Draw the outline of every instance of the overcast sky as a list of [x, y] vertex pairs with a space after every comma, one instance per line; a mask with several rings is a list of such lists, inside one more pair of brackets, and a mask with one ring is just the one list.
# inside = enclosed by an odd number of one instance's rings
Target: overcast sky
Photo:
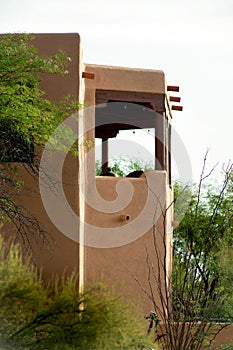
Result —
[[160, 69], [164, 71], [169, 85], [180, 85], [181, 104], [185, 107], [183, 112], [173, 112], [173, 125], [185, 144], [191, 160], [195, 180], [200, 172], [202, 160], [207, 148], [210, 148], [209, 168], [217, 162], [221, 164], [233, 158], [232, 152], [233, 144], [233, 41], [233, 0], [127, 0], [97, 0], [0, 0], [0, 32], [31, 32], [35, 33], [52, 32], [79, 32], [82, 39], [84, 62], [101, 64], [143, 68]]

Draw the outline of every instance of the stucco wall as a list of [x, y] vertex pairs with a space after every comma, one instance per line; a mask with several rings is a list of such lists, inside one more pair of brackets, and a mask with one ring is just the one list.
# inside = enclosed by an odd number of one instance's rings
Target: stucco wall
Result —
[[166, 94], [165, 78], [164, 73], [159, 70], [141, 69], [121, 67], [109, 66], [98, 65], [90, 64], [85, 64], [85, 70], [89, 72], [93, 72], [95, 75], [94, 84], [97, 89], [121, 91], [131, 91], [149, 93]]
[[[145, 177], [135, 179], [126, 178], [96, 177], [96, 186], [98, 193], [104, 200], [109, 201], [109, 212], [103, 211], [101, 205], [95, 209], [89, 205], [86, 206], [86, 222], [96, 228], [96, 233], [97, 237], [88, 241], [94, 246], [85, 248], [85, 277], [86, 283], [97, 280], [101, 280], [109, 285], [113, 286], [117, 292], [126, 296], [133, 301], [141, 304], [144, 313], [147, 314], [153, 309], [153, 305], [143, 292], [136, 282], [134, 276], [139, 280], [142, 285], [149, 290], [148, 280], [149, 272], [147, 264], [148, 256], [153, 262], [155, 271], [158, 275], [158, 264], [156, 260], [156, 255], [158, 251], [161, 258], [160, 265], [160, 269], [163, 265], [164, 249], [164, 243], [167, 242], [166, 248], [169, 260], [171, 258], [170, 251], [171, 250], [170, 241], [164, 235], [164, 224], [163, 216], [167, 203], [166, 197], [167, 181], [165, 172], [155, 171], [147, 172]], [[129, 182], [132, 186], [132, 195], [126, 190], [119, 194], [118, 200], [122, 199], [123, 205], [117, 210], [117, 184], [120, 182]], [[155, 298], [158, 304], [160, 303], [159, 293], [154, 280], [153, 282], [154, 286]], [[86, 236], [93, 235], [92, 228], [86, 227]], [[121, 221], [121, 215], [128, 215], [129, 221]], [[166, 283], [162, 272], [160, 277], [162, 283]], [[172, 215], [169, 215], [167, 221], [172, 221]], [[92, 192], [89, 204], [94, 196]], [[170, 266], [171, 261], [167, 261], [167, 265]], [[152, 181], [147, 178], [152, 175]], [[114, 202], [115, 200], [116, 210], [114, 210]], [[107, 240], [109, 247], [105, 246]], [[130, 199], [128, 204], [127, 202], [128, 196]], [[106, 232], [101, 232], [101, 229]]]

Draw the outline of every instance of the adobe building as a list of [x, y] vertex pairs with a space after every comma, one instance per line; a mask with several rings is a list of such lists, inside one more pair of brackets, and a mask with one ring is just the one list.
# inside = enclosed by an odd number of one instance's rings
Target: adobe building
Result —
[[[168, 86], [163, 72], [158, 70], [124, 68], [83, 63], [80, 38], [78, 34], [36, 34], [33, 43], [42, 54], [51, 55], [62, 49], [71, 59], [68, 66], [69, 73], [65, 76], [43, 75], [40, 88], [46, 92], [46, 98], [53, 100], [60, 100], [68, 95], [75, 97], [84, 107], [78, 112], [76, 117], [68, 118], [77, 135], [76, 141], [79, 148], [78, 157], [68, 154], [60, 158], [48, 150], [42, 156], [40, 184], [24, 173], [25, 184], [32, 190], [21, 194], [20, 202], [37, 218], [53, 239], [52, 245], [34, 249], [37, 266], [42, 267], [45, 278], [55, 274], [69, 273], [76, 269], [79, 279], [80, 291], [91, 282], [101, 281], [113, 287], [119, 293], [139, 304], [146, 315], [154, 308], [152, 302], [148, 299], [136, 281], [145, 289], [149, 288], [148, 261], [153, 267], [159, 286], [153, 281], [156, 301], [159, 305], [159, 293], [164, 292], [170, 281], [172, 256], [172, 243], [173, 220], [170, 146], [172, 109], [182, 110], [180, 106], [171, 106], [170, 100], [179, 102], [179, 98], [170, 96], [168, 91], [177, 91], [178, 87]], [[155, 169], [123, 177], [105, 176], [96, 176], [95, 167], [95, 152], [94, 141], [98, 138], [102, 143], [102, 171], [105, 172], [109, 165], [108, 148], [109, 140], [116, 137], [122, 130], [153, 129], [155, 141], [154, 155]], [[47, 172], [46, 177], [55, 179], [59, 186], [46, 185], [42, 174]], [[166, 273], [160, 271], [162, 266], [166, 266]], [[162, 265], [158, 269], [158, 259]]]

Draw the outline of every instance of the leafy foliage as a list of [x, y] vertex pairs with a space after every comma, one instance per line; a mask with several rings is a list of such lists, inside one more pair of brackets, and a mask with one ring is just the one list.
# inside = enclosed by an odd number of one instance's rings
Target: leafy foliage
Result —
[[40, 276], [31, 264], [29, 259], [25, 259], [24, 264], [19, 248], [15, 245], [11, 245], [6, 248], [1, 238], [0, 244], [0, 344], [5, 350], [54, 349], [90, 349], [103, 350], [126, 349], [145, 349], [149, 342], [148, 338], [144, 332], [144, 325], [137, 319], [132, 311], [121, 299], [116, 297], [101, 284], [90, 287], [81, 296], [77, 290], [77, 276], [74, 272], [69, 278], [55, 279], [45, 286]]
[[[233, 277], [233, 271], [230, 267], [231, 253], [231, 249], [233, 241], [233, 224], [232, 201], [232, 173], [231, 168], [225, 174], [225, 178], [221, 187], [209, 185], [203, 188], [201, 193], [198, 189], [194, 192], [188, 209], [182, 221], [174, 233], [174, 266], [180, 266], [179, 270], [173, 269], [173, 282], [174, 306], [177, 313], [177, 320], [192, 318], [223, 319], [228, 319], [233, 317], [232, 311], [233, 307], [232, 300], [232, 296], [231, 283], [226, 283], [227, 278], [230, 281]], [[184, 300], [189, 294], [189, 299], [185, 301], [190, 303], [185, 315], [180, 309], [184, 308]]]
[[[62, 120], [66, 112], [63, 105], [61, 109], [59, 104], [52, 103], [44, 98], [39, 86], [41, 73], [60, 74], [67, 74], [66, 67], [69, 59], [63, 51], [51, 57], [44, 57], [38, 54], [37, 49], [30, 43], [34, 36], [27, 34], [7, 34], [0, 36], [0, 126], [3, 127], [9, 126], [16, 133], [22, 136], [27, 143], [44, 144], [54, 129]], [[67, 104], [69, 110], [71, 106]]]
[[[224, 180], [216, 186], [212, 181], [206, 187], [204, 181], [209, 178], [210, 174], [205, 175], [205, 170], [206, 156], [199, 184], [190, 188], [186, 192], [179, 188], [179, 183], [175, 187], [175, 206], [177, 202], [177, 193], [185, 193], [189, 195], [192, 191], [191, 201], [182, 221], [174, 231], [172, 246], [167, 242], [167, 214], [170, 209], [169, 205], [162, 214], [162, 223], [154, 224], [153, 237], [153, 253], [147, 252], [146, 261], [148, 269], [148, 285], [147, 289], [136, 277], [137, 282], [154, 305], [154, 314], [158, 316], [160, 323], [152, 322], [151, 326], [155, 331], [155, 340], [159, 341], [163, 349], [169, 350], [200, 350], [203, 346], [210, 347], [218, 334], [233, 321], [233, 316], [233, 287], [232, 250], [233, 228], [232, 193], [233, 168], [232, 164], [228, 164], [224, 171]], [[161, 242], [164, 248], [165, 256], [169, 256], [171, 247], [173, 249], [172, 273], [169, 265], [160, 250]], [[180, 207], [177, 214], [180, 215]]]
[[[137, 170], [149, 170], [153, 169], [152, 164], [149, 162], [144, 162], [143, 160], [136, 158], [130, 158], [116, 157], [118, 158], [113, 158], [110, 160], [110, 164], [109, 164], [113, 172], [114, 173], [118, 176], [122, 176], [122, 177], [127, 175], [131, 172]], [[101, 163], [100, 161], [96, 161], [96, 175], [98, 176], [102, 173], [101, 167]]]

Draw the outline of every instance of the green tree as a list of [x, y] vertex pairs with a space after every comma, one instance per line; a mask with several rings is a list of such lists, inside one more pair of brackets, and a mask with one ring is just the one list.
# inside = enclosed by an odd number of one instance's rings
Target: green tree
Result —
[[[174, 232], [174, 237], [173, 246], [174, 252], [173, 256], [175, 266], [180, 266], [179, 270], [173, 269], [173, 292], [176, 304], [181, 306], [183, 297], [186, 297], [187, 290], [189, 290], [190, 296], [190, 302], [189, 313], [185, 317], [194, 317], [213, 319], [222, 318], [233, 318], [232, 290], [226, 289], [226, 277], [229, 278], [232, 273], [228, 267], [233, 240], [233, 222], [232, 199], [232, 166], [229, 166], [225, 173], [225, 177], [221, 185], [214, 185], [210, 183], [203, 187], [204, 176], [202, 176], [200, 184], [194, 191], [187, 211], [183, 219]], [[178, 307], [177, 319], [184, 317]], [[187, 283], [186, 290], [184, 290], [184, 283]], [[190, 305], [194, 305], [193, 310]], [[228, 303], [232, 304], [227, 307]]]
[[[42, 146], [47, 142], [50, 135], [61, 122], [66, 117], [79, 108], [78, 103], [71, 97], [66, 97], [63, 101], [53, 102], [46, 99], [43, 92], [40, 87], [41, 74], [59, 74], [63, 75], [67, 74], [66, 66], [69, 60], [65, 53], [60, 51], [56, 55], [49, 57], [40, 55], [35, 47], [32, 43], [33, 35], [27, 34], [6, 34], [0, 36], [0, 160], [1, 164], [0, 171], [0, 184], [1, 188], [0, 197], [0, 216], [1, 220], [8, 220], [12, 221], [23, 236], [24, 241], [27, 241], [27, 234], [33, 231], [33, 236], [37, 231], [41, 237], [45, 237], [43, 230], [39, 226], [36, 220], [29, 212], [15, 203], [13, 194], [17, 192], [20, 187], [24, 184], [16, 180], [17, 167], [8, 162], [21, 162], [25, 169], [34, 176], [37, 176], [38, 164], [35, 150], [38, 146]], [[71, 135], [72, 131], [67, 128], [63, 128], [61, 135], [63, 140]], [[59, 147], [64, 147], [62, 143]]]
[[[49, 136], [56, 127], [62, 120], [66, 113], [70, 111], [73, 106], [68, 103], [54, 103], [44, 98], [44, 94], [39, 85], [42, 73], [57, 74], [67, 75], [66, 65], [69, 59], [64, 52], [60, 51], [57, 55], [46, 57], [39, 54], [37, 49], [32, 44], [33, 36], [28, 34], [7, 34], [0, 36], [0, 127], [7, 132], [9, 129], [14, 135], [18, 135], [27, 143], [40, 144], [45, 144]], [[3, 143], [3, 147], [8, 146]], [[2, 155], [4, 159], [4, 151]]]
[[[209, 179], [211, 174], [205, 174], [206, 157], [199, 184], [188, 189], [179, 188], [180, 184], [176, 184], [174, 205], [178, 202], [179, 196], [192, 192], [191, 199], [183, 219], [173, 233], [173, 262], [172, 277], [158, 247], [157, 240], [164, 242], [165, 253], [172, 248], [167, 246], [166, 225], [166, 215], [170, 206], [163, 211], [163, 229], [155, 224], [154, 231], [154, 254], [147, 255], [148, 277], [149, 287], [148, 291], [136, 278], [138, 283], [153, 303], [155, 313], [162, 323], [156, 327], [155, 338], [159, 340], [164, 350], [197, 350], [212, 343], [219, 332], [233, 321], [233, 292], [232, 283], [233, 279], [232, 260], [233, 221], [232, 200], [232, 189], [233, 169], [231, 163], [226, 167], [223, 182], [217, 185], [212, 181], [206, 186], [205, 181]], [[154, 299], [155, 290], [159, 296], [159, 300]], [[180, 207], [176, 209], [180, 216]], [[165, 285], [160, 281], [168, 281]]]

